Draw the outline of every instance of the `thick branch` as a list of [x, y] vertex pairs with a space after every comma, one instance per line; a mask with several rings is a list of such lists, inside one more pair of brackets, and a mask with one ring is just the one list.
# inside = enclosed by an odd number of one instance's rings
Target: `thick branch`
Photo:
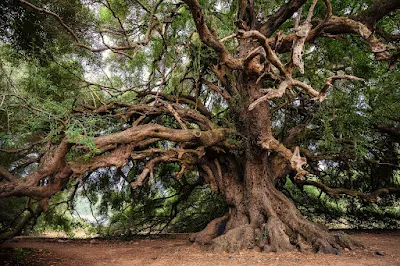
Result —
[[257, 105], [263, 102], [276, 98], [282, 97], [289, 85], [291, 85], [291, 83], [289, 81], [285, 80], [278, 85], [277, 89], [266, 89], [267, 94], [254, 101], [254, 102], [249, 105], [248, 110], [250, 111], [254, 109]]
[[358, 15], [355, 16], [354, 19], [361, 22], [367, 26], [372, 30], [374, 27], [375, 23], [381, 19], [388, 14], [400, 8], [400, 1], [396, 0], [377, 0], [371, 5], [366, 9]]
[[308, 15], [306, 19], [302, 24], [295, 28], [295, 35], [296, 35], [294, 43], [292, 48], [292, 52], [290, 68], [290, 72], [292, 71], [294, 67], [298, 67], [301, 73], [304, 73], [304, 65], [303, 58], [304, 48], [307, 37], [308, 36], [312, 26], [311, 21], [313, 14], [314, 9], [317, 2], [317, 0], [314, 0], [313, 3], [310, 8], [309, 11]]
[[207, 87], [216, 92], [220, 95], [227, 101], [229, 102], [231, 96], [230, 95], [227, 91], [222, 89], [218, 86], [213, 84], [213, 83], [208, 81], [204, 79], [200, 79], [200, 82], [206, 85]]
[[299, 147], [296, 147], [294, 151], [293, 152], [277, 140], [272, 136], [270, 136], [260, 141], [260, 146], [265, 149], [275, 151], [285, 159], [286, 159], [292, 169], [293, 170], [297, 172], [295, 179], [301, 179], [304, 175], [308, 173], [307, 171], [302, 168], [302, 166], [306, 164], [307, 162], [306, 158], [300, 156], [300, 152]]
[[400, 140], [400, 128], [385, 124], [379, 124], [375, 125], [375, 128], [382, 132], [386, 133]]
[[377, 60], [388, 60], [391, 56], [388, 50], [390, 50], [390, 47], [377, 38], [369, 28], [361, 22], [353, 20], [349, 18], [332, 16], [332, 17], [326, 24], [324, 31], [326, 33], [340, 34], [343, 33], [354, 33], [359, 35], [366, 40], [371, 50], [375, 55]]
[[2, 177], [9, 181], [12, 181], [16, 179], [16, 177], [15, 177], [5, 169], [1, 167], [0, 168], [0, 177]]
[[318, 97], [320, 101], [322, 101], [324, 100], [326, 96], [326, 92], [333, 84], [333, 82], [339, 79], [346, 79], [350, 80], [359, 81], [363, 80], [363, 79], [350, 75], [336, 75], [338, 76], [333, 76], [327, 79], [327, 80], [322, 89], [319, 93]]
[[213, 32], [216, 32], [212, 29], [210, 30], [206, 24], [205, 18], [201, 6], [197, 0], [183, 0], [188, 6], [192, 14], [199, 36], [203, 43], [216, 51], [219, 55], [221, 62], [225, 63], [229, 67], [233, 69], [242, 69], [242, 62], [239, 60], [233, 58], [223, 43], [217, 38]]
[[178, 142], [190, 142], [197, 143], [202, 146], [211, 146], [224, 140], [226, 135], [231, 130], [220, 128], [206, 131], [194, 130], [182, 130], [169, 128], [156, 124], [147, 124], [129, 128], [126, 130], [108, 135], [95, 138], [94, 142], [98, 148], [105, 147], [111, 144], [123, 144], [139, 142], [148, 138], [158, 138]]
[[211, 114], [205, 106], [198, 100], [196, 102], [196, 98], [188, 95], [185, 95], [175, 96], [164, 93], [155, 92], [151, 91], [144, 91], [146, 92], [142, 92], [137, 96], [142, 97], [146, 95], [152, 95], [156, 96], [161, 97], [171, 102], [181, 102], [187, 104], [191, 106], [200, 112], [200, 113], [209, 118], [212, 116]]
[[287, 3], [286, 3], [279, 8], [279, 10], [269, 17], [267, 21], [261, 25], [260, 30], [265, 36], [269, 37], [286, 21], [293, 16], [293, 15], [302, 5], [306, 3], [307, 0], [291, 0]]
[[282, 76], [287, 77], [289, 75], [285, 67], [277, 55], [272, 49], [269, 44], [269, 40], [260, 32], [255, 30], [247, 31], [239, 30], [238, 35], [241, 38], [253, 38], [257, 40], [261, 44], [264, 49], [266, 53], [266, 57], [280, 72]]
[[[389, 51], [393, 49], [393, 47], [384, 43], [383, 41], [377, 38], [373, 32], [365, 25], [361, 22], [346, 17], [342, 17], [332, 16], [328, 21], [322, 21], [321, 19], [317, 19], [313, 22], [317, 23], [323, 27], [323, 30], [317, 34], [316, 32], [311, 31], [306, 40], [308, 42], [313, 42], [317, 36], [325, 36], [341, 34], [356, 34], [362, 37], [367, 43], [374, 54], [377, 60], [390, 60], [392, 56]], [[283, 53], [291, 51], [293, 41], [294, 41], [297, 36], [293, 33], [283, 37], [278, 48], [276, 52]]]
[[[254, 4], [253, 0], [239, 0], [238, 3], [238, 14], [237, 18], [239, 23], [238, 23], [243, 30], [244, 29], [251, 29], [253, 28], [255, 23]], [[242, 25], [240, 25], [240, 24], [244, 24]]]
[[[52, 147], [49, 148], [40, 167], [34, 172], [23, 178], [14, 179], [12, 182], [4, 182], [0, 183], [0, 197], [17, 196], [23, 196], [27, 195], [29, 196], [43, 198], [53, 194], [61, 188], [62, 184], [72, 173], [71, 169], [65, 164], [65, 157], [71, 145], [65, 137], [56, 148]], [[55, 174], [54, 183], [50, 186], [39, 187], [38, 184], [40, 180], [54, 174]]]

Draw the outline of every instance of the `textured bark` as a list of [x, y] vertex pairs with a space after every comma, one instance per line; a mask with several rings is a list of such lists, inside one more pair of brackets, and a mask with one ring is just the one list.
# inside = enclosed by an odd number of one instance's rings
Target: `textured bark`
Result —
[[[329, 233], [327, 229], [322, 226], [309, 221], [300, 213], [292, 202], [282, 193], [275, 188], [276, 175], [282, 175], [282, 168], [286, 168], [285, 163], [278, 167], [272, 162], [269, 153], [258, 145], [259, 140], [271, 136], [269, 109], [269, 103], [259, 103], [251, 112], [246, 109], [249, 104], [260, 96], [260, 89], [252, 77], [244, 75], [238, 77], [242, 99], [236, 114], [240, 133], [245, 136], [243, 155], [239, 158], [218, 158], [222, 173], [221, 182], [217, 182], [218, 189], [225, 197], [231, 207], [228, 215], [212, 221], [208, 227], [192, 239], [200, 244], [212, 244], [213, 249], [232, 252], [244, 249], [255, 249], [268, 252], [289, 251], [297, 248], [302, 251], [311, 251], [326, 253], [339, 253], [341, 248], [352, 248], [357, 244], [344, 235], [336, 235]], [[218, 224], [227, 220], [224, 234], [220, 235]], [[211, 170], [219, 172], [217, 167]]]
[[[236, 185], [226, 188], [224, 194], [231, 205], [229, 214], [213, 221], [201, 232], [194, 236], [193, 240], [200, 244], [211, 244], [212, 249], [233, 252], [245, 249], [254, 249], [267, 252], [289, 251], [297, 248], [301, 251], [311, 251], [325, 253], [339, 253], [342, 248], [352, 248], [359, 245], [344, 234], [332, 234], [323, 226], [309, 221], [303, 216], [286, 196], [276, 189], [268, 167], [267, 158], [263, 153], [246, 155], [252, 156], [251, 160], [245, 158], [244, 165], [243, 179], [230, 173], [222, 176], [227, 182], [232, 182], [232, 177]], [[221, 235], [221, 227], [226, 232]], [[241, 186], [236, 182], [241, 179]]]

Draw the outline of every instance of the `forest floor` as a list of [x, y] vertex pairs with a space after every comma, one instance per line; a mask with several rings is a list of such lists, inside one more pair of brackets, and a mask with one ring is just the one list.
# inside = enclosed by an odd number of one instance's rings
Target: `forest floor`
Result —
[[124, 240], [84, 239], [78, 240], [20, 237], [3, 243], [0, 247], [0, 264], [5, 266], [18, 265], [40, 266], [49, 265], [150, 265], [196, 265], [200, 266], [209, 265], [277, 265], [283, 266], [300, 265], [394, 265], [400, 266], [400, 230], [364, 231], [347, 231], [354, 239], [369, 247], [364, 249], [346, 250], [339, 255], [313, 254], [304, 254], [299, 252], [265, 253], [253, 251], [245, 251], [234, 253], [213, 252], [192, 244], [187, 239], [187, 235], [180, 235], [174, 239], [168, 238]]

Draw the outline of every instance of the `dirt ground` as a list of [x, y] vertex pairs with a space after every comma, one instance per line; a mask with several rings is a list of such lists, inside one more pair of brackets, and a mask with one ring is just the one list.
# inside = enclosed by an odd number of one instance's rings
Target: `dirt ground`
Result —
[[369, 247], [365, 249], [345, 250], [339, 255], [311, 254], [305, 254], [298, 252], [270, 253], [264, 253], [253, 251], [244, 251], [236, 253], [211, 252], [202, 247], [193, 245], [182, 236], [177, 239], [138, 239], [129, 241], [92, 239], [80, 240], [47, 239], [29, 238], [16, 238], [0, 245], [0, 265], [10, 266], [15, 265], [85, 265], [89, 266], [96, 265], [196, 265], [277, 265], [281, 266], [302, 265], [394, 265], [400, 265], [400, 230], [390, 231], [347, 231], [358, 241]]

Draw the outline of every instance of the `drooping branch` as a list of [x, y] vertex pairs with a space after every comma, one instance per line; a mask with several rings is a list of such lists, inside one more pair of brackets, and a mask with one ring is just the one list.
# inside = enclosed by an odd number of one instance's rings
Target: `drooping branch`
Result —
[[325, 185], [319, 182], [311, 180], [303, 180], [297, 179], [296, 182], [297, 183], [301, 185], [310, 185], [318, 188], [330, 196], [347, 195], [355, 197], [358, 197], [368, 201], [373, 202], [377, 200], [380, 196], [387, 194], [400, 194], [400, 188], [393, 187], [383, 188], [378, 189], [368, 194], [353, 190], [345, 188], [332, 188]]
[[80, 40], [74, 31], [67, 25], [65, 23], [60, 16], [55, 13], [43, 8], [38, 7], [31, 3], [27, 1], [23, 0], [17, 0], [21, 3], [41, 13], [43, 13], [51, 16], [55, 18], [61, 25], [63, 27], [67, 30], [74, 39], [78, 46], [86, 47], [81, 43], [81, 41]]
[[[42, 140], [38, 141], [37, 141], [30, 144], [29, 146], [15, 149], [0, 149], [0, 152], [9, 153], [24, 153], [28, 152], [33, 148], [39, 144], [42, 143]], [[3, 99], [6, 97], [4, 96], [2, 97], [4, 97]]]
[[127, 32], [121, 20], [117, 15], [114, 10], [111, 6], [111, 5], [110, 1], [106, 0], [106, 3], [104, 5], [111, 13], [116, 20], [117, 20], [120, 27], [123, 35], [125, 38], [126, 44], [129, 46], [131, 46], [129, 38], [127, 34]]
[[36, 204], [36, 206], [32, 208], [28, 207], [28, 209], [23, 212], [22, 217], [22, 218], [17, 221], [17, 223], [12, 230], [8, 230], [1, 233], [0, 236], [0, 242], [4, 241], [22, 233], [23, 230], [31, 220], [32, 219], [37, 218], [43, 211], [41, 204]]

